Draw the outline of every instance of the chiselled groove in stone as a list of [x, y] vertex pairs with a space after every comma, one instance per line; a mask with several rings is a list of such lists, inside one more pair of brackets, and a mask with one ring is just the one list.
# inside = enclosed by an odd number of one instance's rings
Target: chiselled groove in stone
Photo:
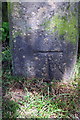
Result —
[[56, 66], [63, 75], [65, 73], [60, 69], [58, 64], [55, 62]]
[[64, 52], [62, 51], [55, 50], [57, 51], [53, 50], [50, 50], [52, 51], [34, 51], [34, 53], [48, 53], [53, 52], [51, 53], [58, 52]]
[[48, 71], [49, 79], [51, 82], [52, 77], [51, 74], [50, 63], [49, 57], [47, 55], [48, 63]]

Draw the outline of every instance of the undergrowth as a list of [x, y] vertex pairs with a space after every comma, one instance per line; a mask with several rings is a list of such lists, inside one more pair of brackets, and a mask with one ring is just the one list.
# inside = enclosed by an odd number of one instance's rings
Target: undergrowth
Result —
[[[3, 99], [4, 101], [6, 98], [6, 102], [3, 105], [3, 113], [4, 118], [17, 118], [48, 118], [67, 119], [75, 119], [80, 118], [80, 99], [79, 101], [80, 93], [80, 59], [79, 59], [76, 66], [77, 66], [77, 72], [75, 78], [71, 84], [60, 83], [56, 83], [52, 82], [50, 87], [46, 82], [43, 82], [43, 80], [39, 80], [35, 79], [28, 81], [25, 78], [21, 77], [15, 77], [11, 75], [11, 71], [10, 70], [6, 70], [3, 75], [3, 90], [4, 94]], [[51, 91], [50, 92], [50, 88], [51, 86]], [[9, 101], [10, 99], [10, 103]], [[5, 105], [6, 104], [8, 105]]]

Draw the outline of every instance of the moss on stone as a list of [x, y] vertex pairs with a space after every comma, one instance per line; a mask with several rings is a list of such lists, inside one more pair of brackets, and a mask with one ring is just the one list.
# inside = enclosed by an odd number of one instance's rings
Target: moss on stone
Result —
[[14, 3], [8, 2], [7, 2], [8, 13], [10, 13], [13, 7], [12, 8], [13, 4]]
[[45, 24], [43, 24], [46, 31], [48, 31], [49, 35], [51, 33], [52, 34], [57, 31], [58, 33], [58, 35], [64, 35], [64, 39], [67, 41], [74, 43], [76, 43], [77, 35], [78, 35], [77, 20], [76, 16], [72, 15], [68, 15], [67, 17], [65, 16], [61, 16], [58, 14], [55, 15], [49, 20], [45, 22], [43, 23]]

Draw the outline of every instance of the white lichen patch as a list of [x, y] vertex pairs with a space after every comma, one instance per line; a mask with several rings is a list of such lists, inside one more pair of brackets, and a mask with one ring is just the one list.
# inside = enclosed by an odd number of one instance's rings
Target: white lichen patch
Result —
[[35, 57], [35, 60], [39, 60], [39, 58], [37, 57]]
[[25, 56], [22, 57], [25, 58]]

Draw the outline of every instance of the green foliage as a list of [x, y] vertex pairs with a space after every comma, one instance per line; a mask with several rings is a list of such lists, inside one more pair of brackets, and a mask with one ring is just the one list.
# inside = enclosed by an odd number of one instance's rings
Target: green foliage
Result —
[[16, 120], [16, 116], [17, 118], [18, 116], [17, 110], [19, 109], [19, 105], [15, 102], [11, 100], [7, 99], [3, 99], [3, 110], [2, 108], [3, 112], [2, 110], [3, 115], [3, 119], [8, 119], [12, 118], [12, 119]]
[[80, 56], [77, 62], [78, 72], [78, 76], [80, 77]]
[[2, 42], [3, 46], [2, 49], [2, 57], [3, 67], [2, 71], [4, 71], [8, 69], [10, 69], [10, 67], [12, 59], [11, 52], [9, 44], [9, 23], [7, 22], [3, 22], [2, 25], [2, 29], [1, 27], [2, 33]]
[[8, 22], [4, 22], [3, 21], [1, 30], [2, 32], [2, 42], [5, 42], [6, 39], [9, 39], [9, 23]]
[[74, 69], [75, 71], [75, 80], [76, 80], [80, 79], [80, 57], [79, 57], [76, 64]]
[[4, 61], [8, 61], [9, 63], [12, 59], [11, 58], [11, 54], [10, 47], [6, 47], [4, 51], [2, 53], [2, 60]]

